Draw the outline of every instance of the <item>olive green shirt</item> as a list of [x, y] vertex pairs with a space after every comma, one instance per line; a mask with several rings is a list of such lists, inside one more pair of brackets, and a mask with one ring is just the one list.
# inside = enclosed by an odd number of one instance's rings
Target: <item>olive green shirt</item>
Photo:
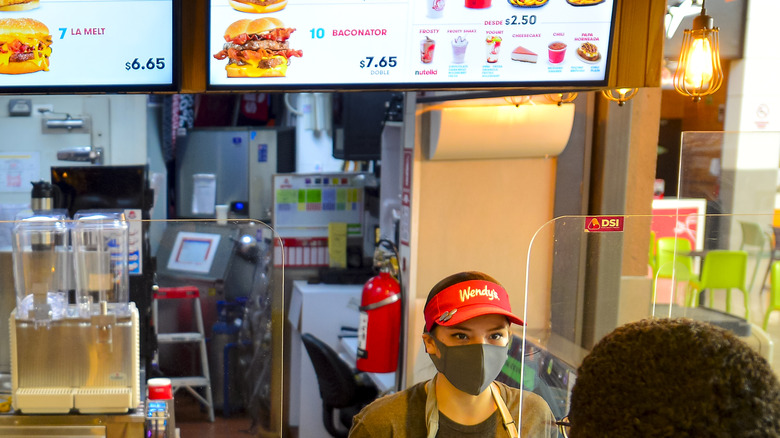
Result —
[[[374, 401], [353, 418], [353, 423], [349, 434], [350, 438], [370, 437], [375, 438], [425, 438], [427, 434], [425, 408], [427, 395], [425, 387], [426, 382], [421, 382], [403, 391], [380, 398]], [[557, 437], [557, 430], [554, 417], [547, 403], [537, 394], [515, 388], [497, 382], [501, 395], [516, 423], [520, 400], [523, 396], [523, 407], [521, 433], [522, 438], [540, 438]], [[436, 437], [465, 436], [472, 436], [505, 438], [509, 436], [504, 426], [500, 413], [496, 411], [493, 415], [480, 424], [466, 426], [457, 423], [440, 414], [439, 431]], [[494, 430], [493, 435], [485, 434], [485, 430]]]

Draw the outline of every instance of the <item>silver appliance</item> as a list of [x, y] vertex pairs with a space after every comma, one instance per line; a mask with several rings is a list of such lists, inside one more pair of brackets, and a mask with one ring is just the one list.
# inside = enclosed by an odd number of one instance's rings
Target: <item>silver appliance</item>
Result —
[[[207, 128], [190, 130], [176, 150], [176, 213], [178, 218], [214, 218], [215, 214], [211, 205], [230, 205], [232, 217], [267, 220], [273, 205], [272, 174], [295, 172], [295, 128], [253, 127], [232, 127], [228, 128]], [[193, 202], [193, 198], [199, 196], [197, 182], [199, 178], [209, 183], [207, 177], [213, 176], [214, 192], [205, 209]]]
[[[128, 243], [128, 226], [122, 212], [79, 212], [71, 223], [64, 215], [51, 212], [36, 213], [15, 223], [13, 234], [13, 263], [16, 294], [16, 308], [11, 312], [10, 323], [13, 406], [16, 411], [26, 414], [68, 413], [74, 410], [80, 413], [124, 413], [140, 405], [139, 337], [138, 310], [129, 300], [127, 247]], [[75, 290], [71, 289], [71, 278], [75, 279]]]

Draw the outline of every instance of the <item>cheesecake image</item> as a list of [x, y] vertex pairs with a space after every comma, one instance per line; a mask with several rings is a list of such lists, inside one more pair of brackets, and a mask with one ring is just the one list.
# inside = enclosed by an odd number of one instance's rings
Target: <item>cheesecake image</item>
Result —
[[538, 56], [537, 54], [519, 45], [516, 49], [514, 49], [511, 55], [511, 60], [532, 63], [536, 63]]

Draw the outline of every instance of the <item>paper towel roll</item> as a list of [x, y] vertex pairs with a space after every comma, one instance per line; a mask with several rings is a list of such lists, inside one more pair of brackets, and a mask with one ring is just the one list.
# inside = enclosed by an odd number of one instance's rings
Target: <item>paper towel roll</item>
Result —
[[426, 155], [429, 160], [446, 160], [524, 158], [556, 156], [562, 152], [568, 141], [573, 124], [574, 114], [574, 104], [558, 105], [522, 105], [517, 107], [513, 105], [440, 107], [429, 111], [430, 135]]

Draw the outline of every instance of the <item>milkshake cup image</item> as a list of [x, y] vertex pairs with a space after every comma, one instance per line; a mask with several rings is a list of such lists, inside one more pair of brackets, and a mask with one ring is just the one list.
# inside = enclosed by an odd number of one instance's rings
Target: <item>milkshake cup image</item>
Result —
[[502, 38], [497, 36], [488, 36], [486, 39], [486, 47], [487, 63], [495, 63], [498, 61], [498, 57], [501, 44]]
[[548, 45], [548, 50], [549, 62], [553, 64], [557, 64], [563, 62], [566, 50], [567, 45], [562, 42], [553, 42]]
[[461, 36], [457, 36], [452, 42], [453, 58], [452, 62], [455, 64], [463, 64], [465, 61], [465, 55], [468, 44], [467, 40]]
[[421, 62], [428, 64], [432, 62], [434, 53], [435, 45], [435, 41], [426, 36], [425, 40], [422, 40], [420, 44], [421, 58]]
[[427, 7], [427, 11], [426, 16], [429, 18], [440, 18], [443, 16], [443, 12], [445, 4], [445, 0], [426, 0]]

